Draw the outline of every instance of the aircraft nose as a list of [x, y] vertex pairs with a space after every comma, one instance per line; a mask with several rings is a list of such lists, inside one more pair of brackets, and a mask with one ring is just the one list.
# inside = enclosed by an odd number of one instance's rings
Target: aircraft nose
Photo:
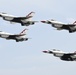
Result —
[[45, 53], [47, 53], [47, 51], [42, 51]]
[[45, 23], [47, 21], [42, 21], [40, 22]]

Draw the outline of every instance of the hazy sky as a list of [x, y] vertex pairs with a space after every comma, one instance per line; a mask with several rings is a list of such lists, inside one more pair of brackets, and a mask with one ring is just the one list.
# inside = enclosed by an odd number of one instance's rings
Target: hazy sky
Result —
[[[28, 37], [32, 38], [27, 41], [21, 42], [18, 43], [13, 40], [7, 40], [0, 38], [0, 75], [75, 75], [76, 73], [76, 62], [69, 62], [60, 60], [60, 59], [48, 54], [45, 54], [41, 51], [46, 50], [53, 49], [53, 48], [61, 50], [67, 52], [72, 52], [76, 51], [76, 32], [74, 33], [70, 33], [67, 31], [66, 30], [58, 31], [49, 25], [48, 24], [44, 24], [40, 22], [32, 26], [26, 27], [27, 26], [22, 26], [19, 24], [10, 24], [9, 22], [5, 21], [0, 18], [0, 32], [1, 30], [3, 31], [15, 34], [20, 33], [24, 28], [28, 28], [27, 35]], [[29, 12], [34, 11], [35, 13], [35, 17], [34, 15], [33, 20], [41, 21], [42, 20], [54, 19], [65, 23], [72, 23], [75, 21], [76, 17], [76, 0], [63, 0], [65, 1], [57, 0], [0, 0], [0, 12], [4, 12], [12, 15], [19, 16], [26, 16]]]

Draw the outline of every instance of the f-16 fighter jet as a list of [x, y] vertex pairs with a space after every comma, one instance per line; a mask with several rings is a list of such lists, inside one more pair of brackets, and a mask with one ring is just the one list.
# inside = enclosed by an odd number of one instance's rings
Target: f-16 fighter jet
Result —
[[64, 29], [69, 31], [69, 33], [72, 33], [76, 31], [76, 21], [72, 24], [66, 24], [52, 19], [51, 20], [41, 21], [42, 23], [51, 24], [52, 26], [53, 27], [58, 29], [56, 30], [63, 30]]
[[52, 54], [56, 57], [58, 57], [62, 60], [67, 61], [76, 61], [76, 52], [72, 53], [68, 53], [58, 50], [54, 49], [52, 50], [44, 51], [42, 52]]
[[19, 17], [7, 14], [8, 13], [0, 13], [0, 17], [1, 17], [5, 20], [10, 22], [11, 23], [19, 23], [23, 26], [27, 26], [35, 24], [35, 22], [38, 22], [36, 21], [32, 21], [32, 18], [35, 13], [36, 12], [30, 12], [29, 14], [24, 17]]
[[28, 29], [24, 29], [23, 31], [18, 34], [11, 34], [6, 32], [0, 31], [0, 37], [3, 38], [7, 39], [8, 40], [16, 40], [16, 42], [22, 41], [26, 41], [30, 38], [25, 37], [26, 33], [25, 35], [25, 31]]

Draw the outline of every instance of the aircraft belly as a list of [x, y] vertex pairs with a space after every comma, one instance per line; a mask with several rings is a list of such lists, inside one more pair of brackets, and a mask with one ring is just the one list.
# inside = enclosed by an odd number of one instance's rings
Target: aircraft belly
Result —
[[25, 20], [21, 20], [22, 22], [27, 23], [27, 21]]
[[59, 28], [63, 26], [64, 25], [61, 25], [55, 24], [54, 27]]
[[20, 23], [21, 23], [21, 20], [19, 19], [14, 18], [9, 22]]
[[59, 57], [63, 56], [65, 54], [56, 53], [58, 54], [54, 54], [54, 56]]
[[24, 41], [24, 38], [22, 37], [17, 37], [15, 38], [19, 41]]
[[16, 37], [17, 40], [18, 38], [18, 40], [22, 38], [21, 35], [20, 37]]

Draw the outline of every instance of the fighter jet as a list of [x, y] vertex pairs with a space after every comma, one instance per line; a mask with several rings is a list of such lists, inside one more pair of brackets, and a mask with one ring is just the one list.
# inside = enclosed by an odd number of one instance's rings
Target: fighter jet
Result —
[[0, 13], [0, 17], [1, 17], [5, 20], [10, 22], [11, 23], [19, 23], [23, 26], [27, 26], [35, 24], [35, 22], [39, 22], [37, 21], [32, 21], [32, 18], [35, 13], [36, 12], [30, 12], [29, 14], [24, 17], [19, 17], [7, 14], [8, 13]]
[[25, 37], [26, 33], [25, 35], [25, 31], [28, 29], [24, 29], [23, 31], [18, 34], [11, 34], [6, 32], [0, 31], [0, 37], [3, 38], [7, 39], [8, 40], [16, 40], [16, 42], [22, 41], [26, 41], [30, 38]]
[[67, 61], [76, 61], [76, 51], [73, 53], [68, 53], [58, 50], [54, 49], [52, 50], [44, 51], [42, 52], [52, 54], [56, 57], [58, 57], [62, 60]]
[[76, 31], [76, 21], [72, 24], [66, 24], [52, 19], [51, 20], [41, 21], [42, 23], [51, 24], [52, 26], [53, 27], [58, 29], [56, 30], [63, 30], [64, 29], [69, 31], [69, 33], [72, 33]]

